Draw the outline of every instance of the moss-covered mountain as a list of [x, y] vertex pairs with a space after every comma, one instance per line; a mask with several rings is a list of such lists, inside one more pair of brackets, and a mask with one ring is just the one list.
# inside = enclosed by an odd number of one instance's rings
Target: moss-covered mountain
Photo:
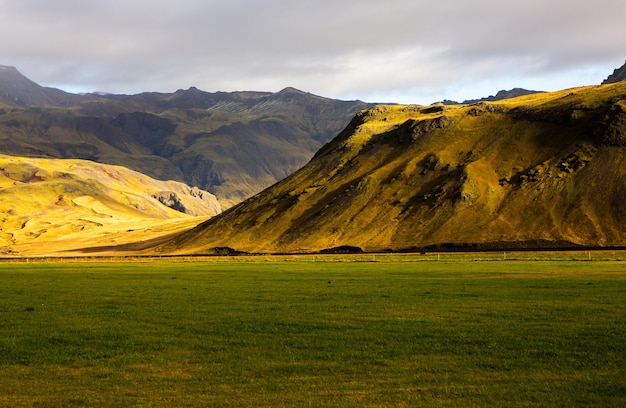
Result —
[[174, 179], [214, 193], [225, 208], [237, 203], [290, 174], [306, 163], [321, 146], [335, 136], [357, 112], [371, 105], [358, 101], [341, 101], [324, 98], [289, 88], [276, 93], [256, 92], [209, 93], [193, 88], [172, 93], [146, 93], [135, 95], [74, 95], [55, 89], [42, 87], [21, 75], [15, 68], [0, 66], [0, 153], [18, 156], [87, 159], [103, 163], [122, 165], [159, 179]]
[[304, 252], [344, 246], [358, 247], [367, 251], [400, 250], [430, 248], [548, 248], [585, 246], [592, 247], [626, 246], [626, 82], [537, 94], [491, 103], [456, 106], [381, 106], [360, 112], [337, 137], [321, 149], [305, 167], [283, 181], [160, 247], [161, 252], [210, 253], [216, 246], [251, 252]]

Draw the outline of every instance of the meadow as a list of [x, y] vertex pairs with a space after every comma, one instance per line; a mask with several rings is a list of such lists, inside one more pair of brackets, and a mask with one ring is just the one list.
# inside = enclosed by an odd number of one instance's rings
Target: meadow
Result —
[[0, 406], [88, 407], [161, 406], [268, 406], [365, 407], [387, 406], [462, 407], [507, 406], [521, 407], [626, 406], [626, 266], [620, 255], [582, 253], [523, 257], [515, 254], [465, 255], [394, 255], [269, 257], [118, 261], [114, 260], [18, 261], [0, 263]]

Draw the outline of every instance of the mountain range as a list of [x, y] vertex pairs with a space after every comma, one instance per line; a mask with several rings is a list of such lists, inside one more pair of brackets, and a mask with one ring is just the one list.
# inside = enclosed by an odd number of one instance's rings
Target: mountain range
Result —
[[623, 247], [626, 241], [626, 213], [622, 209], [626, 193], [626, 82], [619, 81], [623, 67], [615, 71], [602, 85], [551, 92], [536, 92], [517, 88], [461, 104], [438, 103], [430, 106], [381, 105], [328, 99], [290, 88], [277, 92], [206, 92], [193, 88], [172, 93], [144, 93], [136, 95], [72, 94], [35, 84], [12, 67], [0, 66], [0, 239], [0, 250], [9, 255], [142, 253], [147, 254], [227, 254], [239, 252], [398, 251], [469, 249]]
[[42, 87], [25, 77], [14, 67], [0, 66], [0, 152], [16, 156], [56, 158], [76, 158], [124, 166], [158, 179], [180, 181], [215, 194], [223, 207], [227, 208], [247, 198], [292, 173], [307, 162], [320, 147], [334, 137], [357, 112], [374, 105], [358, 101], [342, 101], [325, 98], [287, 87], [278, 93], [262, 92], [223, 92], [211, 93], [192, 88], [171, 93], [148, 92], [136, 95], [70, 94], [57, 89]]

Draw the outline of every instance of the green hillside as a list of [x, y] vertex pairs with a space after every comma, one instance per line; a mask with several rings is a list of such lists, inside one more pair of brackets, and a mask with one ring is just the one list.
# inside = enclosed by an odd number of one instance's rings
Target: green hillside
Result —
[[309, 164], [285, 180], [160, 247], [159, 251], [205, 253], [216, 247], [230, 247], [237, 250], [257, 252], [307, 252], [347, 245], [371, 251], [435, 248], [540, 248], [587, 246], [626, 246], [626, 82], [609, 85], [587, 87], [532, 95], [491, 103], [455, 106], [381, 106], [359, 113], [342, 133], [318, 152]]

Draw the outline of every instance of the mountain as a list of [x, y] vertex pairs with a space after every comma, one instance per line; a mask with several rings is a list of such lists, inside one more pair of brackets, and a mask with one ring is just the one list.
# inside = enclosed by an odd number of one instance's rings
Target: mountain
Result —
[[16, 156], [60, 158], [77, 158], [125, 166], [158, 179], [173, 179], [209, 191], [217, 196], [224, 209], [237, 203], [292, 173], [307, 162], [320, 147], [334, 137], [358, 111], [373, 105], [358, 101], [342, 101], [325, 98], [290, 88], [277, 92], [205, 92], [195, 88], [168, 93], [149, 92], [135, 95], [115, 95], [99, 94], [77, 95], [39, 86], [22, 75], [15, 68], [2, 66], [0, 70], [0, 152]]
[[310, 252], [336, 248], [359, 248], [366, 251], [445, 249], [475, 249], [609, 247], [626, 246], [626, 81], [615, 84], [536, 94], [502, 101], [458, 106], [379, 106], [359, 113], [337, 137], [320, 149], [309, 163], [291, 176], [238, 205], [161, 245], [155, 250], [167, 253], [213, 253], [220, 248], [251, 252]]
[[626, 61], [625, 64], [619, 68], [615, 69], [613, 73], [602, 82], [603, 85], [606, 84], [614, 83], [626, 80]]
[[59, 106], [64, 93], [61, 91], [42, 87], [25, 77], [14, 67], [0, 65], [0, 103], [25, 107], [28, 106], [42, 106], [46, 105], [55, 106]]
[[55, 102], [47, 94], [43, 88], [22, 75], [15, 67], [0, 65], [0, 103], [22, 106], [45, 104], [55, 105]]
[[529, 90], [521, 88], [514, 88], [510, 90], [500, 90], [494, 95], [489, 96], [478, 99], [472, 99], [466, 100], [462, 102], [458, 102], [453, 100], [445, 100], [441, 102], [444, 105], [474, 104], [481, 102], [494, 102], [507, 99], [544, 92], [545, 91], [539, 91]]
[[69, 250], [98, 244], [108, 245], [161, 236], [168, 226], [176, 231], [193, 226], [205, 218], [218, 214], [221, 210], [216, 198], [210, 193], [173, 181], [159, 181], [123, 167], [107, 165], [82, 160], [38, 159], [0, 155], [0, 210], [3, 215], [0, 221], [0, 253], [23, 254], [57, 252], [62, 248]]
[[479, 99], [465, 100], [462, 104], [472, 104], [480, 102], [492, 102], [528, 95], [544, 92], [542, 91], [529, 90], [521, 88], [514, 88], [510, 90], [501, 90], [496, 93], [496, 95], [493, 95]]

